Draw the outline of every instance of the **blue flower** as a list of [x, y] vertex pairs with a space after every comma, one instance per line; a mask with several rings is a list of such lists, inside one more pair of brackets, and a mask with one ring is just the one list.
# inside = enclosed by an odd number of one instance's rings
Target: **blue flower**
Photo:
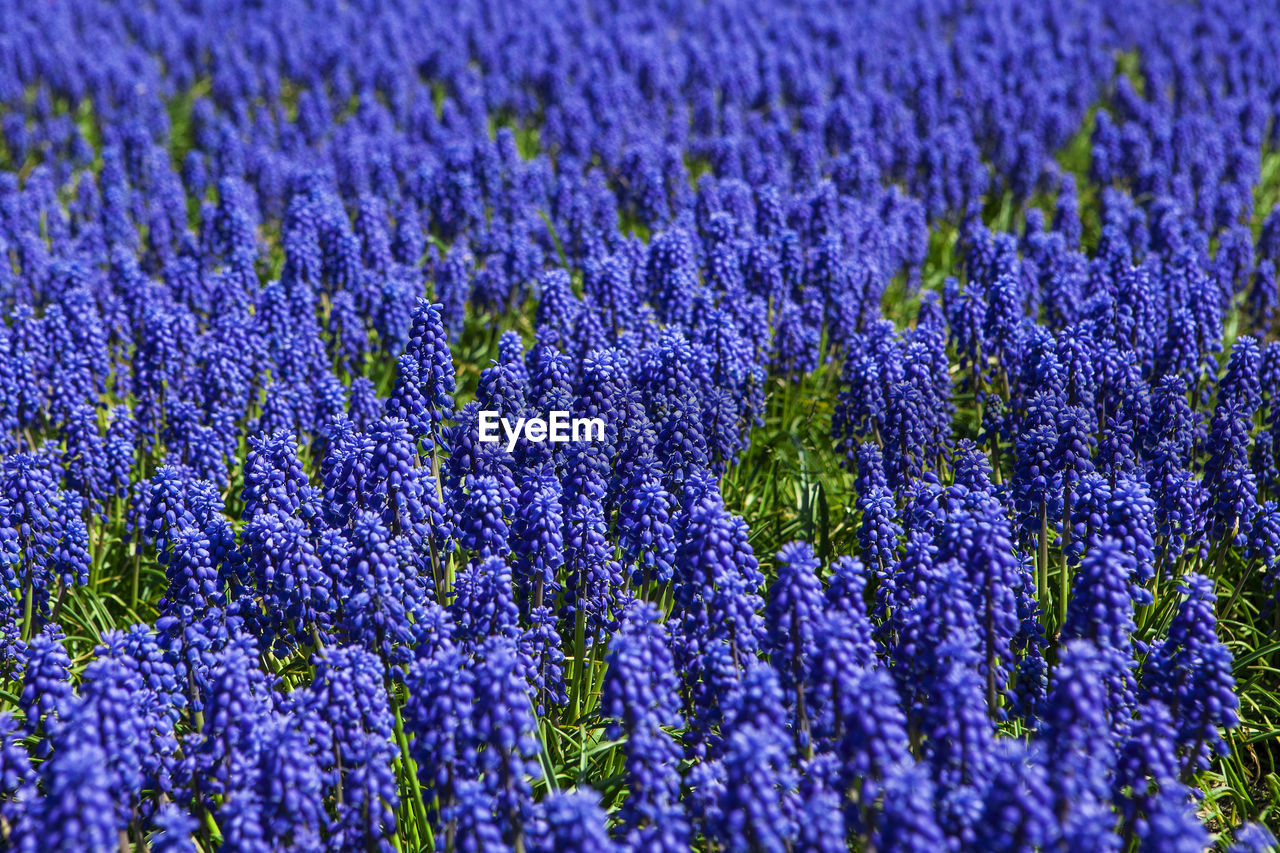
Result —
[[819, 563], [810, 546], [798, 541], [784, 546], [777, 556], [778, 564], [777, 580], [769, 590], [766, 611], [766, 648], [777, 671], [787, 704], [794, 714], [797, 737], [801, 748], [809, 747], [810, 731], [810, 713], [805, 708], [804, 685], [810, 681], [816, 649], [815, 632], [824, 609], [822, 584], [817, 575]]
[[1184, 576], [1182, 589], [1188, 595], [1178, 607], [1165, 638], [1154, 645], [1144, 664], [1140, 684], [1147, 694], [1168, 704], [1177, 729], [1177, 745], [1185, 776], [1204, 769], [1215, 755], [1225, 754], [1227, 747], [1220, 730], [1238, 725], [1239, 700], [1235, 695], [1231, 651], [1217, 639], [1213, 583], [1209, 578], [1194, 573]]
[[531, 779], [541, 776], [536, 718], [516, 649], [506, 638], [495, 637], [486, 641], [477, 651], [474, 685], [476, 701], [473, 710], [473, 729], [476, 739], [476, 765], [485, 790], [493, 799], [497, 820], [505, 838], [518, 846], [533, 808]]
[[726, 849], [739, 850], [750, 849], [778, 853], [788, 850], [793, 843], [798, 830], [799, 805], [796, 789], [797, 780], [788, 760], [787, 738], [782, 730], [765, 730], [748, 725], [729, 734], [723, 768], [725, 785], [719, 804], [717, 819], [707, 827], [708, 835]]
[[475, 678], [467, 660], [451, 641], [443, 641], [430, 654], [412, 663], [406, 681], [410, 696], [404, 710], [405, 730], [413, 738], [410, 747], [422, 786], [424, 802], [433, 820], [433, 829], [438, 833], [443, 830], [444, 822], [454, 820], [450, 813], [454, 803], [460, 800], [461, 791], [454, 788], [456, 781], [474, 778], [476, 771], [476, 744], [472, 718], [472, 706], [475, 695]]
[[944, 836], [935, 819], [932, 804], [934, 788], [928, 777], [921, 768], [906, 764], [898, 767], [886, 777], [883, 788], [884, 796], [882, 810], [878, 818], [875, 839], [876, 849], [896, 853], [945, 848]]
[[597, 851], [610, 851], [618, 847], [609, 837], [605, 827], [606, 819], [595, 794], [579, 789], [554, 793], [540, 804], [540, 810], [545, 817], [546, 829], [533, 842], [532, 849], [549, 853], [593, 853]]
[[670, 850], [688, 843], [688, 828], [679, 802], [681, 785], [680, 770], [681, 754], [677, 741], [665, 731], [683, 727], [678, 691], [681, 683], [675, 670], [668, 637], [662, 627], [657, 609], [639, 602], [633, 606], [610, 646], [601, 697], [601, 712], [614, 720], [609, 728], [611, 738], [625, 735], [626, 772], [628, 793], [619, 811], [620, 828], [637, 844], [642, 838], [649, 849]]
[[1002, 740], [982, 816], [976, 827], [976, 842], [980, 849], [1001, 853], [1031, 853], [1036, 850], [1051, 849], [1060, 839], [1059, 828], [1050, 793], [1049, 772], [1041, 755], [1015, 740]]
[[1047, 764], [1055, 770], [1050, 777], [1055, 812], [1061, 817], [1064, 841], [1069, 849], [1120, 850], [1120, 838], [1115, 834], [1108, 780], [1116, 761], [1116, 745], [1108, 712], [1107, 677], [1111, 667], [1104, 653], [1088, 640], [1075, 640], [1062, 646], [1045, 705], [1044, 726], [1041, 736]]

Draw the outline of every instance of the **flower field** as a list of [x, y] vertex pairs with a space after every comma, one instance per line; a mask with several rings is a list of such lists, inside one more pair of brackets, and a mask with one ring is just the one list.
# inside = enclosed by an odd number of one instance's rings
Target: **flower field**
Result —
[[452, 0], [30, 0], [0, 7], [0, 851], [212, 851], [939, 853], [1275, 851], [1280, 808], [1280, 9], [1262, 0], [865, 0]]

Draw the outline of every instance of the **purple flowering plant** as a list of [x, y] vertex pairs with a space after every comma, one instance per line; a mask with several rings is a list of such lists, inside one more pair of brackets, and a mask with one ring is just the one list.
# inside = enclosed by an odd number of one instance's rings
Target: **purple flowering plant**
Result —
[[0, 851], [340, 851], [1123, 851], [1274, 850], [1280, 797], [1280, 13], [1259, 0], [757, 2], [282, 2], [70, 0], [0, 7]]

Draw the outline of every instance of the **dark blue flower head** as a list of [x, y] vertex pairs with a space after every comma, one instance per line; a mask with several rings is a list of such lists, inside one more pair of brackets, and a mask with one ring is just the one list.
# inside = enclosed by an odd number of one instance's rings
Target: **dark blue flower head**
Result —
[[493, 797], [482, 784], [471, 779], [460, 779], [454, 785], [455, 793], [444, 813], [449, 823], [450, 831], [456, 834], [456, 850], [460, 853], [490, 853], [494, 851], [507, 851], [512, 849], [505, 836], [501, 822], [494, 814]]
[[1047, 769], [1041, 755], [1016, 740], [1002, 739], [997, 755], [983, 817], [977, 825], [976, 843], [980, 849], [1024, 853], [1052, 847], [1059, 839], [1059, 826], [1053, 807]]
[[1171, 795], [1159, 798], [1146, 818], [1138, 823], [1139, 849], [1143, 853], [1153, 853], [1167, 851], [1171, 853], [1193, 853], [1207, 849], [1211, 843], [1211, 836], [1201, 821], [1191, 797]]
[[675, 544], [672, 523], [676, 502], [657, 478], [646, 472], [647, 476], [637, 477], [637, 481], [621, 498], [617, 521], [619, 543], [624, 557], [632, 567], [631, 582], [645, 593], [650, 582], [665, 583], [671, 579]]
[[858, 449], [858, 477], [855, 485], [858, 492], [858, 507], [861, 513], [859, 532], [859, 543], [865, 560], [871, 565], [882, 571], [896, 561], [899, 542], [903, 532], [893, 495], [886, 482], [878, 446], [871, 442], [863, 442]]
[[1071, 598], [1067, 608], [1067, 618], [1061, 630], [1063, 641], [1085, 639], [1094, 641], [1100, 648], [1117, 650], [1126, 661], [1133, 656], [1132, 634], [1136, 631], [1133, 616], [1135, 592], [1130, 582], [1136, 558], [1124, 541], [1107, 537], [1096, 540], [1086, 553], [1080, 567], [1075, 575]]
[[1177, 754], [1173, 721], [1168, 708], [1162, 702], [1151, 700], [1139, 705], [1137, 716], [1128, 723], [1116, 768], [1113, 786], [1116, 792], [1116, 799], [1126, 823], [1133, 825], [1143, 815], [1157, 812], [1160, 798], [1186, 797], [1187, 791], [1179, 780], [1180, 764]]
[[763, 729], [749, 725], [735, 730], [729, 735], [724, 763], [725, 786], [718, 810], [718, 820], [707, 827], [708, 835], [726, 849], [741, 850], [749, 849], [777, 853], [790, 849], [798, 830], [799, 805], [796, 791], [797, 779], [788, 759], [788, 744], [784, 731]]
[[404, 355], [408, 357], [397, 376], [396, 385], [388, 404], [396, 409], [398, 416], [407, 418], [417, 438], [421, 440], [431, 437], [438, 443], [443, 420], [451, 416], [454, 406], [453, 395], [456, 389], [456, 378], [441, 306], [420, 299], [414, 310]]
[[27, 748], [23, 745], [24, 727], [7, 711], [0, 714], [0, 790], [4, 793], [6, 800], [0, 811], [11, 824], [16, 822], [26, 808], [25, 800], [35, 780], [35, 776]]
[[636, 838], [655, 832], [678, 839], [688, 834], [680, 803], [680, 750], [676, 739], [665, 731], [683, 727], [678, 691], [680, 686], [666, 632], [662, 626], [659, 612], [649, 604], [638, 603], [630, 609], [621, 629], [610, 645], [608, 663], [601, 696], [601, 712], [611, 718], [611, 737], [626, 736], [625, 750], [628, 793], [619, 814], [623, 827]]
[[529, 608], [540, 606], [557, 592], [559, 570], [564, 564], [563, 522], [560, 484], [552, 470], [544, 468], [529, 472], [525, 478], [511, 526], [510, 537], [515, 560], [513, 571], [522, 596], [522, 609], [527, 612]]
[[315, 674], [310, 684], [289, 697], [295, 712], [317, 723], [313, 736], [321, 748], [315, 760], [333, 776], [334, 783], [342, 792], [335, 831], [343, 846], [377, 850], [389, 847], [396, 830], [395, 810], [399, 799], [396, 779], [391, 768], [394, 755], [394, 720], [386, 694], [386, 670], [377, 656], [357, 646], [327, 648], [315, 659]]
[[406, 681], [409, 697], [404, 709], [405, 730], [412, 738], [410, 750], [417, 766], [425, 803], [437, 831], [455, 798], [454, 780], [473, 778], [475, 773], [475, 738], [472, 723], [472, 706], [475, 693], [474, 676], [466, 658], [452, 643], [446, 640], [437, 645], [430, 653], [411, 664]]
[[840, 764], [837, 774], [840, 790], [847, 791], [851, 799], [846, 808], [846, 819], [854, 831], [869, 831], [869, 811], [880, 795], [881, 781], [903, 762], [910, 760], [907, 721], [891, 676], [881, 668], [851, 670], [840, 690], [836, 721], [838, 735], [834, 750]]
[[472, 561], [458, 571], [454, 587], [454, 599], [450, 607], [458, 627], [457, 635], [461, 642], [478, 643], [487, 637], [498, 636], [515, 637], [518, 629], [519, 612], [515, 602], [510, 568], [503, 558], [491, 556], [482, 560]]
[[36, 850], [49, 847], [53, 849], [108, 850], [115, 848], [118, 842], [118, 830], [106, 756], [101, 746], [86, 742], [58, 752], [40, 769], [45, 795], [36, 799], [29, 812], [19, 826], [16, 848]]
[[498, 481], [492, 477], [479, 477], [470, 480], [459, 523], [459, 541], [462, 547], [475, 553], [482, 558], [493, 556], [504, 557], [511, 552], [508, 537], [509, 531], [505, 516], [504, 497]]
[[273, 435], [249, 437], [250, 451], [245, 464], [244, 477], [244, 516], [250, 518], [262, 511], [270, 511], [283, 515], [293, 515], [301, 508], [302, 494], [309, 483], [297, 453], [297, 440], [291, 432], [280, 432]]
[[514, 840], [521, 835], [533, 807], [530, 779], [541, 776], [536, 718], [517, 650], [509, 639], [493, 636], [477, 650], [474, 685], [476, 700], [473, 712], [474, 728], [478, 747], [477, 766], [484, 788], [494, 799], [496, 812], [505, 837]]
[[895, 768], [883, 782], [884, 802], [877, 821], [876, 836], [876, 849], [895, 853], [946, 848], [945, 838], [936, 820], [933, 804], [934, 787], [923, 767], [904, 764]]
[[349, 533], [346, 571], [338, 587], [341, 604], [334, 628], [348, 639], [362, 644], [382, 657], [384, 661], [401, 660], [409, 657], [409, 647], [415, 640], [414, 620], [427, 610], [427, 588], [424, 580], [411, 563], [398, 558], [392, 546], [392, 537], [376, 515], [358, 510]]
[[532, 850], [548, 853], [589, 853], [614, 850], [618, 847], [610, 838], [606, 828], [606, 817], [596, 795], [580, 789], [574, 789], [567, 792], [556, 792], [541, 803], [539, 809], [545, 821], [545, 829], [533, 841]]
[[1042, 737], [1047, 763], [1056, 770], [1049, 779], [1055, 800], [1054, 808], [1061, 818], [1064, 838], [1070, 849], [1119, 849], [1119, 840], [1112, 828], [1115, 822], [1110, 810], [1109, 778], [1116, 760], [1116, 744], [1108, 711], [1107, 678], [1110, 666], [1105, 654], [1090, 641], [1076, 640], [1062, 646], [1046, 703]]
[[541, 716], [549, 713], [550, 709], [563, 706], [569, 700], [565, 689], [564, 668], [565, 657], [562, 638], [558, 630], [555, 610], [549, 606], [533, 606], [527, 617], [528, 627], [519, 639], [520, 652], [527, 665], [527, 677], [534, 695], [536, 712]]
[[[310, 640], [313, 629], [327, 627], [336, 608], [335, 579], [328, 573], [305, 524], [295, 517], [264, 514], [251, 520], [244, 528], [240, 557], [244, 566], [252, 575], [254, 587], [266, 606], [265, 624], [272, 625], [271, 639], [287, 648], [293, 642]], [[194, 603], [216, 599], [219, 590], [207, 580], [212, 571], [212, 557], [204, 554], [208, 547], [201, 538], [202, 533], [192, 529], [178, 545], [180, 549], [171, 565], [174, 572], [173, 582], [183, 585], [173, 590], [176, 604], [185, 595]], [[196, 590], [183, 589], [195, 584]]]
[[564, 515], [564, 536], [566, 575], [564, 583], [564, 616], [576, 619], [582, 613], [588, 631], [613, 630], [614, 615], [620, 611], [620, 605], [629, 595], [620, 565], [614, 558], [614, 551], [607, 538], [608, 526], [602, 503], [588, 494], [579, 494], [569, 502]]
[[1274, 850], [1278, 842], [1276, 836], [1268, 829], [1260, 823], [1251, 822], [1245, 824], [1236, 830], [1234, 834], [1234, 843], [1230, 849], [1230, 853], [1266, 853], [1266, 851]]
[[65, 430], [66, 450], [63, 455], [62, 464], [67, 473], [67, 486], [100, 509], [108, 497], [112, 496], [110, 463], [105, 440], [99, 430], [97, 411], [93, 406], [79, 405], [72, 408], [68, 414]]
[[1217, 639], [1217, 621], [1214, 608], [1216, 596], [1212, 579], [1194, 573], [1184, 576], [1182, 589], [1188, 596], [1179, 605], [1165, 639], [1154, 645], [1143, 666], [1141, 686], [1151, 697], [1165, 702], [1172, 711], [1177, 731], [1177, 744], [1185, 773], [1193, 773], [1206, 768], [1214, 756], [1224, 754], [1227, 747], [1220, 730], [1238, 725], [1239, 700], [1235, 694], [1231, 651]]
[[66, 702], [73, 696], [70, 678], [71, 661], [64, 647], [65, 636], [61, 628], [55, 625], [48, 625], [38, 634], [31, 638], [27, 645], [22, 676], [22, 685], [19, 705], [23, 712], [29, 732], [33, 733], [39, 730], [49, 718], [63, 710]]
[[673, 582], [674, 618], [678, 620], [677, 661], [690, 683], [697, 679], [696, 670], [689, 668], [710, 648], [725, 642], [730, 646], [735, 665], [742, 666], [745, 657], [758, 649], [764, 633], [764, 625], [759, 613], [763, 605], [757, 592], [762, 581], [757, 562], [747, 540], [745, 523], [728, 513], [717, 491], [707, 491], [689, 506], [677, 526], [678, 545]]
[[1051, 527], [1063, 515], [1062, 472], [1058, 465], [1060, 446], [1057, 412], [1059, 401], [1045, 392], [1032, 398], [1028, 404], [1026, 417], [1015, 442], [1016, 461], [1012, 485], [1013, 499], [1023, 533], [1030, 540], [1038, 539], [1045, 524]]
[[781, 687], [796, 718], [796, 726], [801, 748], [807, 746], [809, 735], [809, 717], [804, 706], [803, 687], [810, 679], [810, 672], [816, 650], [815, 632], [825, 607], [822, 585], [817, 573], [820, 564], [810, 546], [801, 542], [793, 542], [783, 546], [777, 557], [778, 562], [777, 579], [769, 590], [765, 615], [767, 628], [766, 645], [771, 660], [778, 673]]

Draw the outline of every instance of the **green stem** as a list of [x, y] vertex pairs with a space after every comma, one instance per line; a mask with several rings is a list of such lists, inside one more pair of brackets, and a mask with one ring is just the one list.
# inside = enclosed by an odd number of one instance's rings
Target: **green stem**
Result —
[[1062, 553], [1061, 557], [1062, 587], [1064, 591], [1064, 602], [1062, 606], [1062, 619], [1065, 623], [1065, 591], [1068, 586], [1068, 552], [1073, 541], [1072, 504], [1072, 488], [1068, 485], [1064, 490], [1064, 498], [1061, 541]]
[[[409, 785], [413, 812], [417, 825], [426, 836], [428, 846], [434, 847], [434, 840], [426, 812], [419, 780], [417, 776], [416, 765], [410, 754], [408, 738], [403, 726], [402, 713], [398, 703], [395, 703], [395, 733]], [[420, 837], [416, 831], [414, 840], [417, 847], [422, 847]]]
[[584, 695], [584, 706], [583, 713], [587, 712], [590, 698], [594, 695], [598, 697], [601, 692], [606, 669], [603, 665], [603, 659], [606, 643], [601, 639], [599, 629], [593, 634], [593, 641], [589, 659], [587, 689]]
[[580, 715], [580, 702], [586, 656], [585, 643], [585, 629], [586, 615], [581, 598], [577, 603], [574, 634], [575, 648], [575, 662], [569, 707], [571, 715], [571, 722], [576, 723]]
[[1059, 631], [1066, 622], [1070, 582], [1066, 556], [1064, 554], [1061, 566], [1060, 582], [1059, 587], [1058, 618]]
[[1044, 609], [1047, 615], [1049, 610], [1050, 598], [1048, 590], [1048, 538], [1047, 505], [1042, 501], [1039, 514], [1040, 529], [1039, 534], [1039, 544], [1037, 556], [1038, 581], [1037, 585], [1044, 604]]
[[24, 642], [30, 639], [32, 630], [34, 595], [32, 577], [29, 570], [24, 589], [24, 612], [23, 619], [22, 638]]
[[131, 572], [131, 596], [130, 594], [131, 609], [136, 614], [139, 601], [140, 569], [141, 559], [141, 545], [135, 542], [134, 551], [134, 557]]
[[[1230, 613], [1239, 597], [1245, 586], [1251, 579], [1258, 564], [1257, 561], [1251, 561], [1227, 602], [1218, 612], [1224, 616]], [[1223, 553], [1224, 555], [1226, 550], [1224, 547]]]
[[67, 586], [59, 582], [59, 592], [50, 617], [50, 622], [55, 623], [57, 622], [64, 602], [67, 591]]

